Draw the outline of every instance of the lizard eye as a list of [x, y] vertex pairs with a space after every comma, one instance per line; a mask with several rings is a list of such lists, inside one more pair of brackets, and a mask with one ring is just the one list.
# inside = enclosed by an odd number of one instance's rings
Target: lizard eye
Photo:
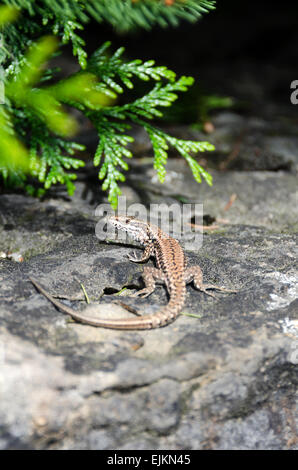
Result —
[[126, 216], [125, 222], [126, 224], [131, 222], [135, 217], [131, 216], [127, 217]]

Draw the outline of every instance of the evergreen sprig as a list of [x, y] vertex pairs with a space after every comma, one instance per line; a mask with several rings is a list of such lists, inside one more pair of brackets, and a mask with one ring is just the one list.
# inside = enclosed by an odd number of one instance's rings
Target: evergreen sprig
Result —
[[[91, 57], [88, 63], [88, 70], [95, 73], [100, 78], [101, 82], [97, 87], [112, 97], [116, 96], [110, 91], [112, 90], [116, 93], [123, 93], [124, 90], [123, 85], [130, 89], [134, 86], [131, 78], [136, 77], [144, 81], [148, 81], [151, 79], [158, 81], [164, 78], [170, 80], [175, 80], [175, 73], [164, 66], [155, 66], [155, 61], [151, 60], [144, 62], [139, 59], [134, 60], [126, 63], [121, 57], [125, 51], [125, 47], [118, 48], [113, 55], [109, 56], [106, 55], [107, 49], [111, 46], [111, 41], [106, 41]], [[120, 80], [121, 84], [115, 80]]]
[[126, 0], [125, 2], [117, 0], [90, 0], [86, 6], [86, 11], [99, 22], [106, 21], [119, 31], [126, 31], [138, 28], [150, 29], [156, 25], [163, 27], [172, 26], [177, 26], [180, 20], [186, 20], [192, 22], [197, 21], [202, 15], [215, 8], [215, 1], [209, 0], [174, 0], [170, 1], [160, 0]]
[[88, 113], [88, 115], [97, 129], [99, 137], [99, 144], [95, 153], [94, 160], [94, 165], [98, 166], [102, 163], [98, 176], [100, 180], [104, 180], [102, 187], [104, 191], [109, 190], [108, 200], [115, 209], [117, 206], [117, 198], [121, 193], [121, 189], [119, 188], [118, 181], [123, 182], [125, 181], [125, 177], [121, 170], [127, 171], [129, 168], [127, 162], [123, 159], [132, 157], [132, 154], [130, 150], [126, 148], [127, 144], [135, 140], [130, 136], [124, 133], [131, 127], [125, 123], [113, 122], [98, 113]]
[[[4, 69], [5, 102], [0, 108], [0, 172], [5, 182], [25, 186], [30, 193], [34, 190], [28, 183], [26, 174], [42, 183], [44, 191], [59, 182], [65, 184], [70, 195], [74, 190], [75, 170], [84, 165], [83, 161], [73, 157], [75, 152], [84, 147], [66, 139], [74, 133], [77, 126], [74, 118], [65, 111], [64, 104], [76, 108], [89, 118], [98, 132], [99, 142], [94, 158], [94, 165], [99, 168], [99, 178], [112, 206], [116, 208], [118, 196], [121, 192], [119, 184], [125, 180], [125, 173], [128, 169], [127, 159], [133, 156], [128, 146], [133, 140], [128, 131], [131, 123], [142, 126], [147, 132], [152, 143], [154, 155], [154, 165], [161, 183], [165, 178], [168, 153], [170, 145], [186, 159], [196, 180], [200, 182], [202, 177], [211, 185], [211, 177], [198, 163], [191, 154], [213, 150], [213, 146], [207, 142], [196, 142], [175, 138], [153, 124], [153, 120], [160, 119], [163, 114], [161, 109], [171, 106], [181, 92], [185, 92], [193, 82], [193, 78], [183, 76], [177, 79], [176, 74], [165, 66], [157, 66], [153, 60], [125, 60], [122, 47], [109, 55], [110, 42], [106, 42], [88, 59], [80, 32], [91, 16], [100, 22], [107, 21], [125, 30], [137, 27], [151, 28], [155, 23], [164, 26], [177, 23], [182, 18], [192, 21], [215, 6], [211, 0], [125, 0], [92, 0], [85, 2], [74, 0], [42, 0], [36, 3], [25, 0], [5, 0], [6, 6], [0, 8], [0, 66]], [[55, 75], [56, 70], [44, 66], [60, 46], [52, 35], [58, 36], [63, 44], [72, 43], [73, 55], [77, 57], [82, 70], [66, 79], [58, 81]], [[134, 87], [135, 82], [140, 80], [154, 83], [151, 90], [130, 102], [120, 105], [115, 103], [118, 94]], [[41, 34], [49, 34], [38, 41]]]
[[[19, 131], [19, 135], [29, 141], [29, 164], [28, 172], [31, 178], [36, 178], [43, 186], [43, 188], [39, 188], [37, 194], [41, 195], [55, 183], [65, 184], [69, 195], [74, 194], [75, 186], [73, 182], [77, 177], [75, 173], [69, 173], [68, 170], [81, 168], [85, 164], [82, 160], [72, 157], [78, 151], [84, 150], [85, 147], [75, 142], [69, 141], [52, 133], [44, 122], [35, 114], [28, 109], [14, 110], [14, 122], [15, 126]], [[27, 191], [31, 194], [36, 194], [35, 188], [30, 184], [25, 184], [26, 179], [22, 178], [21, 180]], [[10, 171], [14, 180], [19, 179], [18, 167], [12, 165]]]
[[208, 184], [212, 186], [212, 176], [189, 154], [214, 150], [214, 146], [208, 142], [199, 142], [180, 139], [170, 136], [161, 130], [145, 123], [143, 124], [151, 140], [154, 152], [154, 168], [156, 169], [158, 177], [161, 183], [163, 183], [165, 179], [166, 173], [167, 152], [169, 148], [169, 145], [176, 149], [178, 153], [183, 156], [189, 165], [195, 179], [199, 183], [201, 183], [203, 177]]
[[139, 28], [150, 29], [156, 25], [163, 27], [172, 26], [177, 26], [182, 19], [194, 23], [204, 14], [215, 8], [215, 0], [174, 0], [170, 1], [160, 0], [92, 0], [85, 2], [74, 0], [43, 0], [35, 3], [29, 0], [2, 0], [6, 5], [16, 8], [26, 14], [22, 16], [22, 34], [21, 38], [13, 24], [6, 26], [9, 43], [10, 51], [14, 56], [19, 58], [21, 53], [29, 46], [32, 39], [32, 33], [37, 34], [52, 33], [62, 38], [63, 43], [72, 42], [74, 56], [78, 57], [79, 64], [84, 69], [87, 63], [87, 58], [84, 41], [78, 33], [91, 18], [100, 23], [105, 22], [109, 23], [119, 32], [128, 31]]
[[[154, 153], [154, 165], [160, 182], [164, 182], [166, 173], [166, 166], [169, 146], [174, 147], [187, 161], [197, 182], [201, 182], [202, 176], [208, 184], [212, 184], [211, 175], [204, 170], [190, 154], [200, 152], [214, 150], [214, 146], [207, 142], [197, 142], [180, 139], [170, 136], [165, 132], [152, 125], [148, 121], [162, 117], [162, 112], [159, 108], [171, 106], [178, 97], [177, 92], [184, 92], [193, 84], [194, 78], [183, 76], [176, 80], [176, 74], [165, 67], [154, 67], [154, 61], [143, 62], [139, 60], [126, 63], [119, 61], [124, 49], [119, 49], [111, 56], [101, 56], [105, 53], [109, 43], [107, 43], [93, 55], [91, 70], [104, 79], [105, 84], [117, 90], [118, 84], [115, 80], [117, 76], [126, 85], [120, 72], [129, 70], [130, 76], [134, 75], [143, 80], [153, 77], [156, 82], [153, 88], [145, 95], [129, 103], [119, 106], [108, 107], [96, 112], [88, 113], [88, 116], [94, 124], [99, 134], [99, 142], [93, 163], [97, 166], [103, 161], [99, 174], [99, 178], [104, 180], [102, 189], [109, 190], [109, 200], [114, 208], [117, 203], [117, 197], [121, 192], [117, 182], [124, 182], [125, 178], [122, 170], [128, 170], [128, 165], [124, 158], [131, 158], [132, 154], [126, 147], [133, 139], [126, 133], [130, 126], [126, 123], [130, 121], [145, 128], [151, 141]], [[112, 81], [108, 80], [111, 73]], [[141, 68], [142, 74], [138, 74]], [[128, 86], [131, 87], [131, 80]]]

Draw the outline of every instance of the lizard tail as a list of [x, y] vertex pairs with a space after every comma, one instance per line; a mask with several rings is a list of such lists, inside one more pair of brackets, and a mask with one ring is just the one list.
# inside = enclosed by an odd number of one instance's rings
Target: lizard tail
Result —
[[76, 321], [98, 327], [123, 330], [141, 330], [152, 329], [168, 325], [176, 319], [180, 312], [183, 306], [186, 293], [185, 285], [180, 286], [173, 291], [169, 303], [164, 308], [153, 314], [136, 318], [110, 319], [101, 319], [88, 316], [74, 310], [56, 299], [41, 286], [37, 281], [30, 277], [28, 278], [38, 291], [42, 294], [55, 306], [61, 311], [69, 315]]

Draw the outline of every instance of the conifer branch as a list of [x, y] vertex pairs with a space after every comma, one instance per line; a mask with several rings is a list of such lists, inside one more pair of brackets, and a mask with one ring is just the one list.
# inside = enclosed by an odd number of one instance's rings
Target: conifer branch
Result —
[[[70, 195], [74, 190], [75, 170], [85, 164], [73, 155], [84, 147], [67, 139], [74, 134], [77, 124], [65, 109], [64, 104], [76, 108], [91, 120], [98, 133], [99, 143], [94, 156], [94, 165], [99, 168], [99, 178], [112, 206], [116, 208], [121, 182], [125, 181], [125, 172], [129, 169], [127, 160], [133, 156], [128, 146], [134, 139], [128, 134], [131, 123], [142, 126], [148, 134], [151, 141], [154, 155], [154, 166], [160, 181], [164, 182], [169, 146], [173, 147], [188, 163], [196, 180], [200, 182], [203, 176], [208, 184], [212, 183], [211, 177], [198, 163], [191, 154], [213, 150], [213, 146], [207, 142], [197, 142], [179, 139], [169, 135], [152, 123], [162, 117], [162, 108], [170, 107], [181, 92], [185, 92], [193, 84], [193, 78], [183, 76], [178, 79], [173, 71], [164, 66], [156, 65], [154, 60], [124, 60], [124, 48], [120, 47], [112, 54], [107, 54], [110, 42], [106, 42], [88, 59], [80, 32], [92, 17], [99, 22], [105, 21], [122, 30], [141, 28], [149, 29], [153, 26], [177, 25], [180, 20], [196, 21], [201, 15], [214, 8], [214, 0], [94, 0], [84, 2], [73, 0], [43, 0], [36, 2], [25, 0], [4, 0], [5, 6], [0, 7], [0, 67], [4, 71], [2, 79], [5, 86], [5, 102], [0, 108], [0, 174], [5, 183], [23, 186], [31, 193], [35, 191], [30, 181], [36, 179], [43, 187], [37, 190], [41, 193], [57, 183], [65, 184]], [[47, 62], [60, 46], [54, 36], [59, 37], [62, 44], [70, 43], [81, 68], [79, 72], [63, 80], [57, 80], [55, 69], [46, 68]], [[150, 91], [130, 102], [116, 106], [114, 100], [117, 96], [134, 87], [135, 82], [140, 80], [153, 83]], [[37, 41], [43, 34], [49, 34]]]

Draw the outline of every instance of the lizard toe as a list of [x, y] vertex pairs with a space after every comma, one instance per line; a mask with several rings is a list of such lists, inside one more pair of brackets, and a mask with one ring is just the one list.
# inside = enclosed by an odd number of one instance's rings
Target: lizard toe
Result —
[[145, 288], [146, 289], [143, 289], [134, 293], [133, 295], [132, 293], [132, 297], [142, 297], [144, 298], [150, 295], [153, 291], [151, 290], [149, 290]]

